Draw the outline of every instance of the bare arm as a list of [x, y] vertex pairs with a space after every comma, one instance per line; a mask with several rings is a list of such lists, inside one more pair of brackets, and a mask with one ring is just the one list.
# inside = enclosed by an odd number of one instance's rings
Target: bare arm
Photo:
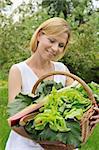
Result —
[[69, 77], [67, 77], [66, 86], [69, 86], [73, 84], [74, 81], [75, 80]]
[[[9, 74], [8, 85], [8, 101], [9, 103], [13, 101], [17, 94], [18, 95], [21, 91], [21, 87], [22, 83], [21, 74], [18, 68], [14, 65], [13, 65], [10, 70]], [[26, 132], [23, 127], [13, 127], [12, 129], [19, 134], [25, 137], [30, 138], [30, 137]]]
[[[72, 77], [67, 76], [65, 85], [68, 86], [70, 86], [74, 81], [74, 79], [70, 78]], [[66, 67], [66, 72], [69, 72], [70, 73], [69, 69]]]
[[9, 74], [8, 83], [8, 101], [11, 102], [13, 101], [16, 95], [18, 95], [21, 90], [21, 85], [22, 83], [21, 78], [21, 74], [18, 68], [14, 65], [13, 65], [10, 70]]
[[[72, 78], [68, 76], [67, 77], [65, 85], [70, 87], [74, 87], [80, 83], [76, 80], [75, 80]], [[69, 72], [70, 73], [69, 69], [66, 67], [66, 72]]]

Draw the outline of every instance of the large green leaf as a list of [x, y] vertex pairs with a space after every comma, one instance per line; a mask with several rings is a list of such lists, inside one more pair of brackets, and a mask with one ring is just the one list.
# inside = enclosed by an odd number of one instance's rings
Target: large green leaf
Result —
[[20, 94], [16, 96], [14, 101], [8, 104], [7, 110], [8, 114], [8, 116], [12, 116], [23, 109], [27, 106], [31, 104], [33, 102], [33, 98], [28, 96], [29, 95], [24, 95], [20, 93]]
[[32, 138], [36, 140], [45, 141], [43, 140], [54, 141], [59, 141], [65, 144], [72, 144], [76, 147], [80, 147], [81, 141], [81, 131], [79, 122], [73, 120], [69, 120], [67, 121], [66, 122], [67, 125], [70, 129], [70, 131], [66, 132], [56, 132], [50, 129], [48, 125], [46, 125], [46, 126], [43, 130], [39, 131], [41, 130], [35, 130], [33, 127], [32, 129], [33, 125], [33, 121], [28, 122], [26, 126], [25, 127], [25, 128], [30, 135], [31, 133]]

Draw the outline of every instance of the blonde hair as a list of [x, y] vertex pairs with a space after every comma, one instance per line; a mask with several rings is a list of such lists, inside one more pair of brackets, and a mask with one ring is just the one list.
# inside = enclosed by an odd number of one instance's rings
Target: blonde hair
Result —
[[57, 36], [63, 33], [67, 33], [68, 34], [68, 38], [64, 49], [65, 52], [66, 47], [70, 37], [70, 29], [67, 23], [63, 18], [55, 17], [53, 18], [51, 18], [42, 23], [36, 30], [33, 35], [31, 39], [30, 46], [32, 52], [34, 53], [36, 51], [38, 44], [37, 37], [39, 32], [42, 31], [47, 35], [56, 36]]

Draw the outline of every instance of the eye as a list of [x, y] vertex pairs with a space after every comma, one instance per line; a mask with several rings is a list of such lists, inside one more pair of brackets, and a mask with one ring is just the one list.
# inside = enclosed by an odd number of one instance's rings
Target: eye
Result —
[[59, 47], [62, 48], [64, 48], [64, 44], [63, 43], [59, 43]]
[[55, 41], [54, 39], [48, 38], [48, 40], [52, 43], [56, 42]]

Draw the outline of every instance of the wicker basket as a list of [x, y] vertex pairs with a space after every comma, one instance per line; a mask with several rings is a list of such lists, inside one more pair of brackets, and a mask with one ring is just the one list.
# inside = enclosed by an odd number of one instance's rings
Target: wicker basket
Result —
[[[33, 87], [32, 92], [34, 95], [36, 92], [36, 90], [38, 86], [41, 82], [42, 81], [46, 78], [53, 75], [62, 75], [70, 77], [79, 82], [84, 88], [87, 93], [89, 98], [92, 102], [92, 106], [83, 116], [80, 123], [81, 127], [82, 138], [82, 142], [85, 143], [89, 136], [92, 132], [95, 126], [91, 126], [90, 123], [90, 115], [91, 117], [93, 113], [94, 115], [94, 112], [93, 107], [96, 106], [97, 106], [92, 90], [90, 88], [82, 79], [75, 75], [67, 72], [54, 71], [56, 72], [52, 72], [44, 75], [40, 78], [39, 79], [35, 84]], [[46, 150], [73, 150], [74, 148], [74, 146], [72, 145], [67, 145], [60, 142], [56, 142], [44, 141], [38, 141], [42, 147]], [[34, 114], [30, 114], [25, 116], [20, 120], [20, 124], [22, 124], [23, 119], [25, 123], [30, 120], [34, 117]]]

